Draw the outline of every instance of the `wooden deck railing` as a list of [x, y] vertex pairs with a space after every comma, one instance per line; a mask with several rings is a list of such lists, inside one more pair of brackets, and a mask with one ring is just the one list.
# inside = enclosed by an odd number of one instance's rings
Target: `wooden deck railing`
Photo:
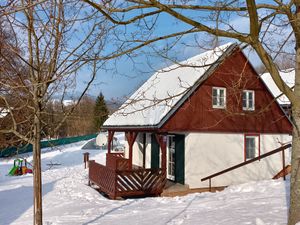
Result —
[[113, 152], [109, 153], [106, 153], [112, 156], [119, 157], [120, 158], [124, 158], [124, 152]]
[[109, 196], [115, 196], [116, 176], [116, 174], [114, 170], [106, 166], [97, 163], [93, 160], [89, 162], [89, 183], [94, 183]]
[[117, 191], [117, 195], [122, 196], [128, 196], [149, 195], [158, 195], [162, 193], [166, 180], [165, 176], [161, 169], [136, 169], [138, 170], [117, 171], [116, 187]]
[[[291, 144], [286, 144], [288, 145], [283, 146], [271, 151], [254, 158], [241, 163], [228, 168], [219, 172], [215, 173], [211, 175], [201, 179], [201, 181], [209, 180], [209, 189], [211, 192], [211, 179], [218, 176], [236, 169], [249, 164], [267, 157], [277, 153], [280, 152], [282, 152], [282, 165], [283, 171], [285, 168], [285, 152], [284, 154], [285, 149], [287, 149], [291, 147]], [[284, 178], [285, 180], [285, 176], [284, 174]]]
[[166, 182], [166, 174], [160, 169], [143, 169], [123, 170], [113, 169], [107, 166], [104, 166], [93, 161], [89, 161], [89, 178], [90, 182], [95, 184], [99, 187], [101, 191], [107, 194], [110, 198], [114, 199], [117, 197], [139, 196], [152, 195], [160, 195], [162, 192]]
[[124, 170], [129, 169], [129, 159], [124, 158], [124, 157], [123, 153], [107, 153], [106, 156], [106, 166], [114, 170]]

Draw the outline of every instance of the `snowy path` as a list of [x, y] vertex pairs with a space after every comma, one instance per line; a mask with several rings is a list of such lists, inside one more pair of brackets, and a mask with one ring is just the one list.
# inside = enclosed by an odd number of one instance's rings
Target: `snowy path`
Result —
[[[214, 193], [192, 194], [184, 197], [164, 198], [154, 198], [132, 199], [115, 201], [107, 199], [91, 188], [87, 186], [87, 170], [83, 169], [83, 160], [82, 153], [87, 150], [81, 150], [82, 142], [42, 154], [43, 166], [43, 198], [44, 224], [117, 224], [147, 224], [151, 225], [166, 224], [199, 224], [203, 225], [222, 224], [230, 225], [255, 224], [260, 225], [264, 224], [277, 225], [286, 224], [287, 214], [287, 204], [286, 200], [288, 185], [282, 181], [262, 181], [229, 187], [224, 192]], [[9, 177], [5, 175], [13, 164], [13, 160], [6, 160], [0, 159], [0, 225], [19, 224], [25, 225], [32, 224], [32, 176], [28, 175], [20, 177]], [[105, 161], [105, 151], [90, 150], [91, 158], [101, 163]], [[50, 168], [45, 164], [50, 163], [61, 163], [61, 165]]]

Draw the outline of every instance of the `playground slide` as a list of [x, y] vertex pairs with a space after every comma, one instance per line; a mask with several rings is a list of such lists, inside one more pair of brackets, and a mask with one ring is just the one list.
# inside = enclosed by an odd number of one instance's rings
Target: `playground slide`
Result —
[[18, 166], [14, 166], [9, 172], [8, 175], [12, 176], [16, 174], [15, 173], [18, 168]]

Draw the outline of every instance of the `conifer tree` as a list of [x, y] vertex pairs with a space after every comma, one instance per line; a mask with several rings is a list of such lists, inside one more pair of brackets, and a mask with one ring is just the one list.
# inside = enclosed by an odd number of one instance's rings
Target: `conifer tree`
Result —
[[103, 95], [102, 92], [101, 92], [97, 98], [96, 101], [94, 111], [94, 122], [95, 130], [99, 131], [101, 127], [105, 121], [108, 117], [109, 112]]

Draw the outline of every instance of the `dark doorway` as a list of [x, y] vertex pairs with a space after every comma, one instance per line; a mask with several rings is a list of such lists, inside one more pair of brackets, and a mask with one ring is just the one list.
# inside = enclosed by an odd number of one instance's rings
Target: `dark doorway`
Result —
[[152, 134], [151, 137], [151, 168], [159, 168], [160, 166], [159, 167], [160, 161], [160, 156], [159, 158], [160, 152], [160, 148], [155, 136], [155, 134]]

